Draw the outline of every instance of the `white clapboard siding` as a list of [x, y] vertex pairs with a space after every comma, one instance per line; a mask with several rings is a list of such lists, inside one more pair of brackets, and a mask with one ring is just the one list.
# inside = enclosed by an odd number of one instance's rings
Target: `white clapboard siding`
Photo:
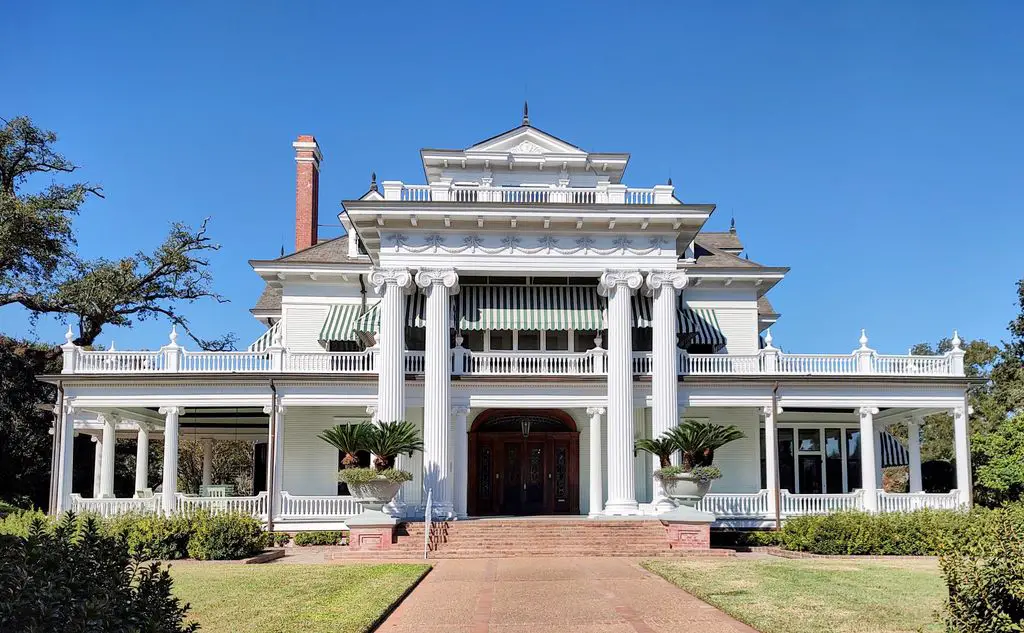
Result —
[[318, 339], [329, 310], [329, 305], [309, 305], [305, 304], [295, 305], [283, 305], [284, 344], [289, 351], [310, 352], [323, 351], [324, 349]]

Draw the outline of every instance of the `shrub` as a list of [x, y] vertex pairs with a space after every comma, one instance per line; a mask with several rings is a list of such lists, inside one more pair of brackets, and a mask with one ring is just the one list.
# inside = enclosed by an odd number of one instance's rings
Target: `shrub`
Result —
[[170, 560], [187, 558], [189, 543], [195, 529], [193, 519], [178, 515], [170, 517], [152, 514], [136, 513], [129, 513], [105, 519], [104, 529], [107, 533], [124, 537], [132, 554], [148, 559]]
[[0, 535], [8, 535], [24, 537], [28, 536], [30, 528], [34, 522], [38, 521], [42, 522], [45, 526], [49, 526], [51, 522], [51, 518], [41, 511], [37, 510], [15, 510], [4, 517], [0, 519]]
[[71, 633], [99, 631], [146, 631], [152, 633], [181, 633], [197, 631], [197, 625], [182, 623], [189, 608], [172, 595], [172, 581], [169, 573], [156, 562], [145, 565], [131, 555], [123, 538], [102, 534], [98, 522], [93, 518], [80, 522], [70, 513], [54, 526], [39, 520], [34, 521], [27, 536], [0, 535], [0, 631], [59, 631]]
[[274, 532], [269, 534], [270, 539], [272, 544], [279, 547], [283, 547], [287, 545], [291, 542], [291, 535], [286, 532]]
[[347, 532], [341, 531], [310, 531], [308, 532], [300, 532], [295, 535], [294, 542], [296, 546], [331, 545], [339, 545], [344, 544], [347, 536]]
[[737, 547], [776, 546], [781, 544], [782, 532], [773, 530], [737, 530], [723, 529], [711, 531], [711, 542], [713, 547]]
[[348, 468], [339, 471], [338, 479], [350, 485], [367, 483], [374, 480], [381, 478], [385, 479], [393, 483], [403, 483], [412, 480], [412, 475], [408, 472], [391, 468], [379, 471], [372, 468]]
[[787, 549], [829, 555], [936, 555], [946, 541], [967, 529], [974, 516], [982, 511], [971, 513], [955, 511], [919, 510], [915, 512], [871, 514], [860, 512], [840, 512], [826, 515], [794, 517], [786, 520], [781, 533], [782, 546]]
[[188, 540], [187, 551], [190, 557], [200, 560], [230, 560], [244, 558], [255, 555], [264, 549], [268, 543], [268, 536], [263, 530], [261, 522], [252, 516], [238, 513], [223, 514], [198, 514], [193, 517], [194, 530]]
[[944, 610], [943, 617], [948, 631], [960, 633], [1006, 633], [1024, 631], [1024, 503], [985, 513], [975, 513], [977, 520], [945, 543], [940, 560], [940, 566], [949, 594]]

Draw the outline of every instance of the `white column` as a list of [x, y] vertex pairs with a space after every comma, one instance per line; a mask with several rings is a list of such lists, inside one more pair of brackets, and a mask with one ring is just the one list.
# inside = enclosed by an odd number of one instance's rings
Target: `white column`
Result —
[[108, 414], [99, 416], [103, 424], [102, 437], [102, 458], [100, 480], [100, 498], [114, 498], [114, 469], [116, 438], [115, 424], [117, 420], [114, 416]]
[[174, 514], [176, 507], [176, 501], [178, 466], [179, 416], [184, 410], [180, 407], [160, 407], [159, 412], [165, 416], [164, 433], [163, 475], [162, 492], [162, 504], [163, 512], [168, 515]]
[[424, 446], [423, 457], [426, 489], [432, 491], [433, 506], [439, 516], [451, 516], [453, 509], [454, 486], [450, 470], [450, 448], [451, 398], [450, 394], [451, 370], [449, 335], [449, 294], [458, 293], [458, 276], [453, 269], [423, 269], [416, 274], [416, 282], [426, 296], [425, 368], [424, 393]]
[[72, 490], [73, 477], [74, 429], [74, 411], [71, 407], [65, 406], [63, 424], [58, 430], [61, 434], [61, 452], [59, 466], [57, 498], [57, 514], [70, 510], [70, 497]]
[[[278, 399], [277, 409], [272, 426], [268, 423], [268, 468], [267, 472], [268, 482], [268, 494], [271, 498], [271, 511], [274, 516], [268, 517], [271, 521], [281, 512], [282, 503], [284, 447], [286, 426], [285, 421], [286, 408]], [[262, 411], [270, 417], [273, 410], [272, 405], [266, 405]]]
[[385, 422], [405, 420], [405, 293], [411, 287], [412, 277], [407, 269], [375, 269], [370, 276], [370, 280], [378, 294], [382, 295], [380, 306], [381, 320], [377, 344], [380, 349], [378, 357], [378, 405], [377, 412], [378, 420]]
[[[653, 297], [653, 323], [652, 422], [652, 438], [658, 438], [664, 433], [679, 424], [677, 330], [677, 293], [687, 286], [687, 277], [683, 271], [654, 271], [648, 274], [646, 282], [648, 290]], [[655, 477], [652, 482], [652, 503], [657, 510], [671, 510], [676, 506], [667, 498], [661, 480]], [[654, 471], [661, 467], [658, 456], [650, 455]]]
[[633, 399], [631, 294], [642, 285], [642, 277], [637, 270], [606, 271], [600, 278], [599, 293], [608, 298], [608, 327], [609, 333], [607, 366], [608, 370], [608, 429], [607, 433], [608, 449], [608, 499], [605, 505], [605, 513], [611, 515], [629, 515], [638, 513], [638, 505], [635, 497], [634, 446], [634, 418]]
[[920, 440], [921, 420], [919, 417], [913, 417], [907, 420], [909, 464], [909, 492], [914, 493], [923, 491], [923, 486], [921, 468]]
[[589, 516], [594, 517], [602, 515], [604, 510], [604, 497], [602, 477], [603, 472], [601, 442], [601, 427], [602, 417], [605, 413], [605, 408], [599, 407], [592, 407], [585, 410], [590, 417], [589, 436], [589, 482], [590, 486], [589, 493]]
[[451, 410], [454, 421], [453, 437], [454, 455], [454, 467], [451, 473], [454, 489], [454, 512], [457, 517], [466, 517], [468, 513], [467, 507], [468, 499], [468, 437], [467, 418], [469, 411], [469, 406], [455, 405]]
[[140, 425], [137, 434], [136, 468], [135, 481], [135, 490], [138, 491], [148, 488], [149, 454], [149, 429]]
[[964, 405], [953, 408], [955, 462], [956, 466], [956, 485], [960, 495], [961, 504], [968, 507], [972, 504], [972, 489], [968, 419], [968, 406], [965, 399]]
[[762, 408], [765, 425], [765, 450], [766, 484], [768, 492], [767, 510], [770, 516], [774, 518], [776, 514], [776, 509], [779, 498], [778, 464], [777, 463], [778, 449], [776, 419], [776, 412], [771, 405]]
[[212, 484], [213, 460], [213, 438], [203, 438], [201, 443], [202, 445], [202, 479], [201, 481], [203, 486], [208, 486]]
[[94, 444], [94, 469], [93, 492], [93, 498], [100, 498], [101, 494], [101, 480], [103, 443], [100, 436], [94, 434], [91, 439]]
[[877, 408], [866, 406], [860, 408], [860, 445], [862, 478], [862, 488], [864, 492], [864, 509], [868, 512], [877, 512], [878, 506], [878, 485], [876, 463], [876, 450], [877, 438], [873, 416], [879, 412]]

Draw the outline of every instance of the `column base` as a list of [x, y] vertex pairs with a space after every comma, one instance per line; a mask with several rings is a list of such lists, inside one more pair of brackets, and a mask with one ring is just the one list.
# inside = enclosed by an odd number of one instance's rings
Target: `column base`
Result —
[[346, 521], [349, 531], [349, 547], [354, 551], [377, 551], [390, 549], [394, 539], [394, 531], [398, 521], [382, 512], [376, 511], [368, 511]]
[[715, 515], [684, 506], [680, 506], [670, 512], [660, 515], [659, 518], [665, 527], [669, 548], [673, 550], [702, 551], [710, 549], [710, 525], [715, 519]]
[[607, 502], [602, 515], [609, 516], [636, 516], [641, 514], [638, 504], [635, 500], [628, 500], [624, 501]]

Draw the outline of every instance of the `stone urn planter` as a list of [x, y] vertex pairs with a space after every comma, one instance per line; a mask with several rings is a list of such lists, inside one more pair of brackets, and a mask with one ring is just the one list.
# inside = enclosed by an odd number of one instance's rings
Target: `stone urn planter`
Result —
[[691, 507], [695, 507], [710, 490], [712, 481], [708, 479], [699, 479], [691, 473], [681, 473], [671, 476], [667, 476], [662, 479], [666, 495], [674, 501], [677, 505]]
[[392, 501], [401, 487], [403, 482], [394, 482], [382, 476], [374, 480], [361, 483], [350, 483], [349, 488], [356, 501], [368, 511], [373, 512], [382, 512], [384, 506]]

